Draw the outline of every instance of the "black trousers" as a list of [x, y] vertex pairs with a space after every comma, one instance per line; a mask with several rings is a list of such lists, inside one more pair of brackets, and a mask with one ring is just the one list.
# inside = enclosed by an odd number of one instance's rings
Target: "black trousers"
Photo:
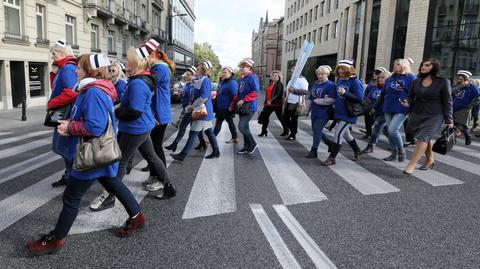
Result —
[[367, 113], [366, 112], [364, 116], [365, 124], [366, 134], [369, 136], [373, 135], [372, 134], [372, 128], [375, 122], [375, 118], [374, 115], [371, 115]]
[[270, 116], [274, 111], [277, 117], [277, 118], [281, 123], [283, 130], [284, 133], [288, 132], [288, 129], [286, 125], [285, 124], [282, 111], [282, 106], [264, 106], [262, 112], [260, 113], [265, 113], [265, 121], [262, 126], [262, 130], [265, 131], [267, 130], [269, 124], [269, 120]]
[[162, 125], [158, 125], [154, 127], [151, 132], [151, 140], [152, 140], [155, 152], [160, 159], [161, 159], [165, 166], [166, 166], [166, 162], [165, 155], [163, 149], [163, 143], [165, 132], [167, 127], [167, 123]]
[[293, 109], [289, 110], [288, 107], [288, 103], [283, 113], [283, 117], [285, 126], [287, 127], [290, 132], [291, 137], [292, 136], [295, 136], [297, 132], [298, 128], [298, 117], [296, 114], [296, 109]]
[[233, 118], [231, 114], [228, 110], [221, 110], [219, 109], [216, 114], [216, 120], [215, 124], [214, 131], [216, 137], [221, 130], [222, 124], [224, 120], [227, 122], [231, 135], [232, 140], [233, 139], [237, 139], [239, 137], [238, 136], [235, 124]]

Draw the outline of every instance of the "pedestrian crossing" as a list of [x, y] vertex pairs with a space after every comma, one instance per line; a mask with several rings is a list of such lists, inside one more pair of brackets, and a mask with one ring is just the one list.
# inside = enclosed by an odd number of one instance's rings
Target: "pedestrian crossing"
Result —
[[[232, 213], [247, 206], [283, 268], [300, 268], [299, 263], [287, 246], [291, 243], [286, 243], [263, 207], [272, 208], [289, 231], [302, 247], [315, 266], [321, 268], [335, 268], [334, 264], [295, 218], [288, 207], [294, 205], [308, 203], [321, 203], [332, 195], [332, 191], [326, 192], [321, 180], [310, 172], [305, 172], [304, 160], [294, 156], [280, 141], [280, 137], [272, 136], [257, 138], [258, 151], [251, 155], [239, 155], [234, 152], [242, 145], [236, 147], [225, 143], [230, 134], [226, 122], [218, 136], [221, 157], [217, 159], [202, 159], [198, 167], [191, 167], [187, 163], [173, 168], [178, 169], [196, 169], [195, 175], [190, 189], [178, 189], [179, 192], [188, 193], [185, 199], [175, 198], [177, 203], [181, 203], [183, 210], [179, 215], [183, 219], [188, 220]], [[50, 151], [50, 137], [45, 138], [46, 130], [13, 137], [13, 133], [3, 134], [0, 143], [4, 147], [0, 152], [0, 185], [18, 180], [15, 184], [22, 186], [21, 180], [23, 175], [48, 168], [53, 163], [61, 158]], [[63, 188], [52, 188], [51, 184], [63, 175], [63, 171], [54, 171], [44, 178], [40, 177], [32, 184], [0, 200], [0, 233], [44, 206], [60, 206]], [[350, 188], [367, 199], [371, 195], [386, 195], [403, 192], [401, 185], [383, 174], [376, 174], [373, 168], [365, 166], [366, 159], [355, 163], [341, 152], [337, 158], [337, 164], [329, 167], [318, 165], [312, 168], [319, 175], [325, 175], [325, 170], [332, 174], [332, 184], [338, 184], [337, 180], [346, 182]], [[236, 188], [236, 175], [242, 171], [234, 165], [236, 158], [251, 159], [253, 170], [263, 166], [270, 178], [260, 180], [272, 180], [272, 189], [266, 191], [278, 194], [279, 200], [270, 204], [261, 204], [251, 201], [245, 205], [238, 204]], [[117, 200], [116, 206], [100, 213], [90, 212], [84, 204], [71, 230], [70, 234], [81, 234], [103, 230], [122, 225], [128, 215]], [[435, 155], [435, 159], [442, 164], [477, 175], [480, 174], [480, 166], [473, 161], [480, 161], [480, 153], [476, 147], [455, 146], [452, 151], [458, 153], [454, 155]], [[414, 176], [408, 180], [417, 180], [425, 183], [432, 187], [440, 187], [459, 186], [472, 183], [456, 173], [449, 173], [436, 170], [423, 171], [415, 169]], [[139, 168], [145, 166], [146, 162], [142, 160], [123, 181], [140, 203], [148, 194], [140, 184], [148, 178], [148, 173], [140, 172]], [[311, 146], [312, 139], [309, 120], [300, 120], [301, 124], [295, 140], [289, 144], [307, 153]], [[369, 156], [384, 166], [393, 168], [400, 173], [407, 163], [387, 162], [381, 160], [390, 153], [377, 146]], [[321, 144], [318, 154], [318, 159], [323, 160], [328, 157], [326, 146]], [[260, 133], [262, 127], [253, 121], [249, 124], [253, 135]], [[12, 158], [19, 158], [12, 166], [1, 166], [1, 161]], [[174, 132], [163, 144], [170, 145], [178, 132]], [[182, 148], [188, 137], [188, 131], [179, 144], [178, 149]], [[271, 128], [279, 130], [281, 125], [278, 121], [273, 121]], [[166, 153], [167, 165], [170, 170], [173, 159]], [[24, 157], [26, 152], [39, 152], [34, 157]], [[362, 149], [367, 143], [359, 139], [358, 144]], [[353, 126], [353, 132], [359, 132], [360, 126]], [[388, 142], [384, 136], [379, 141]], [[343, 193], [335, 193], [336, 198]], [[182, 179], [174, 178], [174, 182]], [[211, 153], [208, 149], [205, 154]]]

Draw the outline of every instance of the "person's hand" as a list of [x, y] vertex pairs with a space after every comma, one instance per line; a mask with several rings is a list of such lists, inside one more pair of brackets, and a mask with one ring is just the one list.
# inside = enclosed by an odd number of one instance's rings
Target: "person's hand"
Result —
[[288, 90], [289, 93], [293, 93], [294, 89], [293, 87], [289, 87]]
[[269, 101], [266, 102], [267, 105], [271, 105], [271, 102]]
[[191, 105], [187, 105], [189, 106], [186, 106], [185, 110], [188, 114], [189, 113], [193, 111], [193, 107]]
[[369, 112], [369, 115], [374, 115], [376, 111], [376, 110], [372, 108]]
[[469, 85], [469, 81], [468, 80], [463, 82], [460, 84], [464, 87], [467, 87]]
[[405, 107], [409, 107], [410, 106], [407, 100], [405, 99], [401, 100], [403, 99], [399, 99], [401, 105]]
[[68, 127], [68, 126], [70, 122], [69, 120], [58, 120], [58, 121], [60, 124], [57, 128], [58, 133], [62, 136], [69, 136]]
[[243, 105], [244, 104], [244, 100], [239, 100], [237, 103], [237, 107], [239, 107]]
[[345, 91], [346, 92], [344, 88], [343, 87], [339, 87], [337, 90], [337, 92], [340, 96], [344, 95]]
[[450, 129], [453, 128], [454, 128], [454, 124], [453, 123], [450, 123], [446, 124], [446, 127]]

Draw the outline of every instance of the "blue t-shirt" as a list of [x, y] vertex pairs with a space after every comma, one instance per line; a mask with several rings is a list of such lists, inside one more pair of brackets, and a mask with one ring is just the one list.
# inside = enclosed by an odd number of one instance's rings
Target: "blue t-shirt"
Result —
[[[368, 106], [373, 108], [373, 106], [377, 101], [381, 94], [383, 90], [383, 87], [379, 87], [373, 84], [369, 84], [371, 85], [368, 85], [365, 91], [365, 96], [364, 101]], [[376, 107], [375, 108], [375, 115], [379, 115], [383, 114], [383, 108], [382, 106], [378, 106]]]
[[161, 61], [160, 63], [153, 65], [150, 69], [155, 80], [156, 87], [155, 88], [155, 94], [152, 99], [152, 109], [154, 113], [155, 119], [162, 125], [170, 123], [172, 119], [170, 95], [170, 70], [167, 64]]
[[479, 92], [475, 85], [474, 86], [471, 82], [467, 87], [463, 88], [455, 93], [453, 96], [453, 111], [455, 112], [463, 109], [468, 108], [472, 101], [479, 98]]
[[[116, 134], [115, 115], [113, 108], [113, 103], [108, 94], [95, 87], [91, 87], [77, 96], [71, 111], [71, 119], [77, 121], [83, 120], [84, 128], [94, 136], [97, 137], [101, 136], [106, 130], [108, 125], [108, 116], [110, 116], [112, 126]], [[71, 175], [73, 177], [80, 180], [93, 180], [102, 177], [116, 177], [117, 175], [119, 162], [117, 161], [107, 166], [93, 170], [83, 171], [78, 171], [72, 170]], [[75, 153], [79, 138], [78, 136], [70, 136], [68, 142], [68, 149], [67, 154], [69, 161], [73, 163]]]
[[[258, 97], [259, 89], [259, 82], [255, 74], [251, 73], [241, 78], [239, 87], [238, 92], [238, 100], [242, 100], [245, 96], [254, 91], [256, 91]], [[250, 104], [250, 112], [256, 112], [257, 108], [257, 99], [256, 99], [249, 102]]]
[[187, 82], [183, 87], [182, 94], [182, 107], [184, 108], [189, 105], [190, 105], [190, 95], [192, 87], [191, 82]]
[[192, 87], [193, 86], [191, 91], [192, 99], [192, 103], [200, 97], [205, 98], [207, 99], [206, 103], [205, 103], [208, 115], [201, 118], [199, 119], [202, 120], [209, 121], [213, 119], [214, 118], [213, 105], [212, 106], [211, 92], [212, 88], [211, 83], [208, 77], [204, 76], [196, 78], [192, 83]]
[[412, 81], [416, 79], [416, 75], [412, 74], [402, 75], [396, 75], [394, 74], [385, 81], [385, 86], [384, 88], [385, 94], [383, 106], [383, 111], [386, 113], [401, 113], [406, 114], [409, 112], [409, 108], [401, 105], [399, 100], [402, 100], [407, 98], [410, 87], [411, 87]]
[[238, 94], [238, 83], [232, 78], [228, 79], [230, 80], [224, 81], [220, 81], [218, 85], [217, 90], [216, 101], [217, 109], [228, 109], [235, 96]]
[[125, 91], [122, 97], [121, 102], [121, 106], [129, 108], [141, 112], [141, 116], [133, 121], [128, 121], [120, 120], [118, 125], [120, 131], [128, 134], [136, 135], [143, 134], [152, 130], [155, 126], [154, 117], [151, 108], [151, 104], [152, 94], [150, 88], [144, 81], [139, 78], [135, 78], [129, 80]]
[[117, 93], [117, 97], [120, 102], [122, 96], [125, 91], [125, 90], [127, 83], [125, 80], [121, 79], [119, 79], [115, 85], [114, 84]]
[[77, 68], [76, 65], [72, 64], [67, 64], [58, 70], [53, 82], [53, 87], [50, 99], [59, 96], [62, 92], [64, 88], [68, 88], [73, 90], [77, 82], [77, 76], [75, 72]]
[[[363, 86], [360, 80], [354, 77], [347, 79], [339, 79], [337, 82], [337, 87], [335, 93], [333, 97], [335, 100], [335, 108], [334, 119], [341, 120], [350, 123], [356, 123], [357, 119], [357, 116], [349, 116], [346, 107], [345, 101], [346, 95], [350, 95], [355, 98], [358, 102], [362, 101], [364, 90]], [[345, 90], [345, 94], [342, 96], [338, 95], [337, 91], [339, 87], [343, 87]]]
[[312, 85], [310, 90], [311, 110], [311, 119], [318, 118], [328, 119], [327, 109], [332, 109], [333, 105], [326, 106], [315, 104], [312, 100], [319, 98], [323, 98], [327, 95], [332, 98], [334, 98], [336, 91], [336, 84], [329, 80], [327, 80], [321, 83], [317, 81]]

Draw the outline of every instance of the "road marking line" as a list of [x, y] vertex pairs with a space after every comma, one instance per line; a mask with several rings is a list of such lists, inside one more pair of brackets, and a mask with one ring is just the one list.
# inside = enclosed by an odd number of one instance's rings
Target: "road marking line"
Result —
[[[274, 137], [258, 138], [258, 148], [261, 154], [262, 158], [281, 197], [283, 202], [288, 205], [321, 201], [327, 199], [327, 198], [296, 162]], [[252, 120], [250, 126], [253, 133], [259, 133], [262, 127]]]
[[313, 262], [317, 268], [337, 268], [335, 265], [320, 248], [304, 229], [300, 224], [290, 212], [285, 205], [272, 205], [284, 223], [300, 244], [306, 252]]
[[291, 252], [288, 248], [270, 219], [260, 204], [250, 204], [250, 207], [254, 215], [257, 222], [266, 238], [269, 243], [282, 267], [286, 269], [289, 268], [301, 268], [300, 264], [297, 261]]
[[0, 201], [0, 211], [2, 215], [0, 219], [0, 232], [46, 203], [63, 193], [64, 188], [52, 188], [51, 183], [55, 182], [63, 175], [64, 171], [60, 171], [44, 179], [37, 183], [32, 185], [13, 195]]
[[2, 150], [0, 150], [0, 159], [8, 158], [9, 157], [28, 151], [47, 145], [51, 144], [52, 140], [52, 138], [45, 138], [47, 139], [43, 139], [34, 141], [20, 145], [12, 147]]
[[[128, 215], [121, 203], [117, 200], [114, 207], [100, 212], [93, 212], [87, 207], [80, 211], [71, 229], [70, 234], [76, 234], [87, 233], [102, 230], [109, 229], [113, 227], [123, 225], [128, 217]], [[149, 173], [140, 171], [141, 168], [148, 164], [144, 159], [131, 170], [131, 174], [124, 177], [123, 182], [132, 193], [139, 204], [149, 192], [144, 190], [142, 183], [149, 178]], [[169, 154], [165, 154], [168, 169], [173, 160]], [[165, 141], [166, 145], [170, 144], [176, 136], [177, 132], [176, 132]], [[181, 143], [186, 141], [185, 135], [181, 142]]]
[[[413, 175], [423, 181], [435, 187], [440, 186], [463, 184], [464, 182], [439, 172], [435, 170], [428, 170], [424, 171], [422, 170], [416, 169]], [[373, 153], [369, 153], [369, 155], [391, 166], [403, 171], [406, 165], [406, 161], [402, 163], [394, 161], [393, 162], [383, 161], [383, 159], [391, 153], [378, 147], [374, 147]], [[363, 148], [367, 146], [367, 143], [357, 138], [358, 145]], [[357, 125], [352, 128], [355, 132], [359, 132]], [[388, 139], [383, 137], [379, 139], [388, 143]], [[420, 167], [419, 163], [416, 168]]]
[[47, 134], [48, 133], [52, 133], [52, 131], [50, 130], [48, 131], [39, 131], [21, 135], [13, 137], [2, 139], [0, 139], [0, 145], [2, 145], [30, 138]]
[[[399, 192], [400, 190], [376, 175], [339, 153], [337, 156], [337, 161], [335, 165], [329, 166], [329, 168], [360, 192], [365, 195], [377, 194], [381, 194], [393, 192]], [[308, 150], [309, 150], [313, 141], [313, 137], [299, 128], [295, 139]], [[329, 155], [326, 150], [321, 149], [318, 153], [318, 159], [323, 160], [327, 159]], [[276, 119], [275, 123], [281, 127], [281, 123]], [[320, 148], [326, 148], [322, 143]]]
[[12, 132], [0, 132], [0, 136], [3, 136], [8, 135], [14, 133]]
[[[55, 161], [61, 158], [60, 156], [52, 152], [47, 152], [32, 158], [24, 161], [10, 166], [2, 169], [0, 169], [0, 184], [8, 181], [12, 179], [25, 174], [45, 165]], [[16, 173], [10, 174], [15, 171]]]
[[229, 138], [228, 125], [224, 123], [220, 132], [217, 137], [217, 141], [223, 141], [219, 143], [220, 159], [204, 159], [198, 171], [187, 203], [183, 215], [183, 219], [188, 219], [227, 213], [236, 211], [235, 185], [234, 162], [234, 148], [230, 145], [223, 142]]

